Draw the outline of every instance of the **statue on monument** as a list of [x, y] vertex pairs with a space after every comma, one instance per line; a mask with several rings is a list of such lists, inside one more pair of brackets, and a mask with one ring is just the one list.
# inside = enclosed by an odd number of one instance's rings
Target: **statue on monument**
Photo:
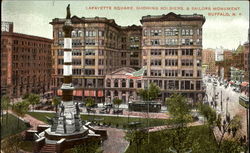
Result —
[[71, 15], [70, 10], [70, 4], [68, 4], [67, 8], [66, 11], [67, 9], [67, 14], [66, 19], [70, 19]]
[[64, 116], [64, 107], [63, 102], [60, 107], [61, 107], [60, 117], [61, 115], [62, 117], [62, 113]]
[[75, 106], [76, 108], [76, 114], [79, 115], [80, 111], [78, 101]]

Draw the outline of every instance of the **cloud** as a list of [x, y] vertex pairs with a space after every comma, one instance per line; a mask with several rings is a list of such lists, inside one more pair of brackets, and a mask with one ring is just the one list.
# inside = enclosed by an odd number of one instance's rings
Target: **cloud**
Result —
[[249, 23], [247, 19], [242, 18], [237, 18], [239, 19], [229, 20], [218, 20], [220, 19], [207, 20], [203, 27], [203, 44], [204, 48], [213, 48], [217, 47], [222, 46], [229, 49], [236, 48], [239, 44], [241, 41], [241, 44], [247, 41]]

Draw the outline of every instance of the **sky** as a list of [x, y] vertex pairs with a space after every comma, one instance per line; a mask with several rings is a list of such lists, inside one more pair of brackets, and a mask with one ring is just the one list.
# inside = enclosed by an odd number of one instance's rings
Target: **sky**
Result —
[[[106, 17], [110, 19], [114, 19], [117, 24], [122, 26], [133, 25], [141, 25], [140, 20], [142, 16], [151, 15], [157, 15], [168, 14], [169, 12], [173, 12], [177, 14], [190, 15], [195, 13], [202, 14], [206, 17], [206, 21], [203, 26], [203, 48], [212, 48], [221, 47], [228, 49], [236, 49], [240, 43], [242, 44], [248, 40], [249, 18], [249, 1], [179, 1], [131, 1], [92, 1], [76, 0], [72, 1], [62, 0], [42, 0], [38, 1], [28, 0], [2, 0], [2, 21], [14, 22], [14, 32], [15, 32], [44, 37], [52, 39], [52, 25], [48, 24], [55, 18], [66, 18], [66, 8], [69, 3], [71, 10], [71, 16], [75, 15], [79, 17], [93, 17], [97, 16], [102, 17]], [[103, 7], [101, 6], [111, 7], [111, 10], [106, 9], [100, 10], [94, 9], [90, 9], [90, 7]], [[133, 10], [116, 10], [115, 7], [133, 7]], [[144, 10], [140, 9], [136, 9], [136, 7], [151, 7], [151, 9]], [[234, 10], [217, 10], [220, 9], [232, 8], [233, 6]], [[179, 10], [181, 6], [184, 10]], [[227, 12], [230, 16], [225, 16]], [[233, 12], [236, 16], [232, 16]]]

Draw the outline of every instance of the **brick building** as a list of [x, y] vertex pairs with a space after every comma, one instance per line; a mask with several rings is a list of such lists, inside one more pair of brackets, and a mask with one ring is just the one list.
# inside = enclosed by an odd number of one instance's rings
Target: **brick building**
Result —
[[168, 97], [173, 93], [181, 93], [185, 95], [196, 102], [198, 95], [204, 94], [204, 91], [202, 87], [202, 26], [205, 21], [205, 17], [202, 15], [192, 14], [194, 15], [177, 15], [172, 12], [166, 15], [154, 16], [146, 16], [142, 17], [141, 21], [143, 29], [142, 48], [143, 56], [142, 54], [143, 62], [143, 66], [147, 66], [147, 72], [144, 78], [144, 84], [148, 84], [150, 82], [154, 82], [161, 88], [162, 92], [162, 100]]
[[[202, 26], [205, 21], [204, 16], [195, 14], [193, 15], [177, 15], [171, 12], [170, 14], [159, 16], [144, 16], [141, 20], [142, 26], [135, 25], [123, 27], [116, 24], [114, 20], [100, 17], [88, 18], [73, 16], [71, 19], [74, 29], [72, 33], [73, 59], [73, 83], [77, 88], [74, 93], [75, 97], [82, 99], [89, 97], [93, 97], [98, 102], [104, 102], [106, 97], [111, 96], [111, 101], [115, 95], [121, 97], [122, 95], [127, 103], [129, 97], [136, 97], [136, 92], [133, 88], [145, 88], [149, 82], [154, 82], [161, 88], [162, 92], [161, 99], [163, 100], [173, 92], [182, 93], [191, 98], [196, 99], [198, 94], [203, 94], [202, 85], [202, 75], [201, 71], [202, 59]], [[63, 32], [62, 27], [66, 19], [62, 19], [54, 18], [51, 23], [53, 26], [53, 37], [54, 42], [52, 47], [53, 67], [53, 85], [60, 96], [61, 92], [56, 89], [62, 84], [63, 56]], [[142, 67], [143, 65], [147, 66], [146, 75], [142, 81], [128, 80], [122, 77], [120, 79], [118, 74], [128, 72], [132, 72]], [[123, 88], [130, 87], [130, 83], [134, 86], [129, 89], [123, 90]], [[110, 79], [115, 76], [117, 80]]]
[[229, 80], [230, 78], [231, 73], [230, 72], [230, 68], [231, 64], [229, 64], [233, 62], [232, 59], [233, 61], [233, 56], [232, 51], [228, 50], [225, 50], [223, 54], [223, 56], [225, 63], [224, 67], [223, 68], [224, 72], [223, 76], [224, 74], [224, 79]]
[[203, 49], [202, 54], [202, 65], [205, 65], [206, 67], [205, 73], [208, 74], [212, 75], [216, 74], [215, 58], [215, 53], [214, 49], [210, 49], [211, 48], [207, 49]]
[[245, 70], [244, 76], [244, 80], [249, 82], [249, 72], [250, 68], [249, 57], [250, 59], [249, 52], [249, 41], [245, 43], [244, 46], [244, 52], [243, 50], [244, 54], [244, 72]]
[[2, 22], [1, 51], [1, 91], [2, 95], [8, 94], [12, 98], [18, 98], [27, 93], [35, 93], [39, 94], [50, 90], [51, 80], [52, 61], [51, 58], [51, 45], [53, 41], [50, 39], [18, 33], [13, 32], [13, 22]]

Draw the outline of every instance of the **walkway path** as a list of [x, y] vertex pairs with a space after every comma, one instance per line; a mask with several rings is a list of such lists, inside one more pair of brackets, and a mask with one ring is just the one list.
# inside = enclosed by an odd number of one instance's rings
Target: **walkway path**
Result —
[[[154, 132], [166, 129], [170, 129], [174, 127], [171, 125], [165, 125], [163, 126], [159, 126], [153, 127], [149, 129], [149, 132]], [[188, 127], [192, 126], [196, 126], [203, 125], [203, 123], [199, 121], [195, 121], [197, 122], [190, 123], [189, 122]]]
[[30, 129], [35, 129], [33, 130], [37, 129], [37, 126], [40, 125], [45, 125], [47, 124], [43, 122], [27, 114], [26, 114], [22, 117], [16, 115], [13, 111], [9, 110], [8, 112], [13, 115], [19, 118], [20, 119], [30, 123], [31, 127]]
[[124, 139], [125, 134], [124, 130], [120, 129], [112, 128], [104, 128], [107, 130], [108, 138], [108, 139], [104, 141], [103, 146], [104, 152], [102, 153], [124, 153], [129, 144], [129, 142]]

